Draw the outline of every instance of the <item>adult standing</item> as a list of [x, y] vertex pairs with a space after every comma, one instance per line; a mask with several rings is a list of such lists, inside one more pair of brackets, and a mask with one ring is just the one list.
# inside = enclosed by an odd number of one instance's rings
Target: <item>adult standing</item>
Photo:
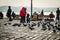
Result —
[[11, 6], [8, 6], [7, 14], [6, 15], [9, 19], [9, 21], [12, 21], [11, 16], [11, 11], [12, 13]]
[[2, 12], [0, 12], [0, 19], [3, 19], [3, 15], [4, 16]]
[[59, 20], [60, 11], [58, 7], [57, 9], [56, 14], [56, 20]]
[[44, 15], [44, 13], [42, 9], [41, 14], [43, 17]]
[[24, 26], [25, 20], [26, 12], [26, 8], [24, 7], [22, 7], [21, 11], [20, 9], [20, 13], [21, 21], [19, 22], [23, 23]]

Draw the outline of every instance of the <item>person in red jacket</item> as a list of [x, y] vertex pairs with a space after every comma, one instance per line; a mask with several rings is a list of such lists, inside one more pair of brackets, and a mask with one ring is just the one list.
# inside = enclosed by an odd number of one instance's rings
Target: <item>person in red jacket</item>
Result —
[[21, 10], [20, 9], [20, 14], [19, 14], [21, 18], [21, 21], [20, 22], [24, 24], [25, 22], [26, 10], [25, 6], [24, 8], [23, 6]]

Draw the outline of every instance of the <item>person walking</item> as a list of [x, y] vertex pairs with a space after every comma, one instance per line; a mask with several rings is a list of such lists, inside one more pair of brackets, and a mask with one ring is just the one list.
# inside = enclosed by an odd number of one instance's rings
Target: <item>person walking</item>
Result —
[[60, 11], [59, 8], [57, 8], [56, 13], [56, 20], [59, 20]]
[[9, 19], [9, 21], [12, 21], [11, 14], [12, 11], [11, 6], [8, 6], [7, 14], [6, 15]]

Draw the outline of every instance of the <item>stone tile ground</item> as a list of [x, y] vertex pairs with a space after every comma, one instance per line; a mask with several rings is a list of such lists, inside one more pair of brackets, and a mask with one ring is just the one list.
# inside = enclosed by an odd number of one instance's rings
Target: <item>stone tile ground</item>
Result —
[[[20, 27], [16, 26], [11, 26], [15, 23], [19, 23], [20, 21], [15, 20], [9, 23], [13, 23], [11, 25], [7, 24], [8, 25], [4, 25], [4, 23], [8, 23], [8, 21], [6, 20], [1, 20], [0, 23], [1, 24], [0, 29], [0, 40], [60, 40], [60, 31], [57, 31], [57, 33], [53, 33], [52, 29], [50, 30], [48, 30], [48, 29], [44, 31], [42, 29], [41, 31], [41, 26], [39, 27], [36, 26], [38, 25], [34, 26], [35, 29], [34, 30], [30, 30], [27, 25], [25, 28], [22, 24]], [[38, 21], [33, 21], [36, 22]]]

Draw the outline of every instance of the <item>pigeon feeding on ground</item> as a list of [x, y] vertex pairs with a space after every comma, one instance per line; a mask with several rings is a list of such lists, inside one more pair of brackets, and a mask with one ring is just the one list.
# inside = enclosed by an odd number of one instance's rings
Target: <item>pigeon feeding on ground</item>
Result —
[[56, 29], [60, 31], [60, 28], [58, 28]]
[[11, 25], [11, 23], [7, 23], [10, 25]]
[[36, 25], [37, 24], [32, 22], [31, 27], [36, 26]]
[[21, 24], [18, 24], [18, 26], [19, 28]]
[[40, 26], [40, 22], [37, 23], [38, 27]]
[[3, 24], [6, 25], [7, 25], [7, 23]]
[[53, 29], [54, 27], [54, 25], [50, 23], [49, 22], [50, 27], [51, 25]]
[[22, 24], [26, 27], [28, 25], [26, 24]]
[[16, 24], [18, 23], [11, 25], [13, 26], [18, 26], [19, 28], [20, 24]]
[[52, 29], [51, 28], [51, 26], [50, 25], [46, 25], [48, 26], [48, 30]]
[[56, 30], [54, 28], [53, 33], [56, 33]]
[[33, 26], [32, 28], [30, 24], [29, 23], [28, 27], [30, 30], [34, 30]]
[[58, 27], [60, 27], [60, 23], [59, 22]]
[[58, 22], [54, 23], [57, 24], [58, 24]]
[[58, 24], [59, 25], [55, 28], [60, 31], [60, 24]]
[[46, 30], [47, 29], [45, 23], [43, 23], [42, 26], [42, 30]]
[[34, 30], [34, 28], [33, 27], [29, 27], [30, 30]]
[[53, 33], [56, 33], [57, 26], [54, 26], [53, 31]]
[[11, 23], [6, 23], [3, 25], [7, 25], [7, 24], [11, 25]]

